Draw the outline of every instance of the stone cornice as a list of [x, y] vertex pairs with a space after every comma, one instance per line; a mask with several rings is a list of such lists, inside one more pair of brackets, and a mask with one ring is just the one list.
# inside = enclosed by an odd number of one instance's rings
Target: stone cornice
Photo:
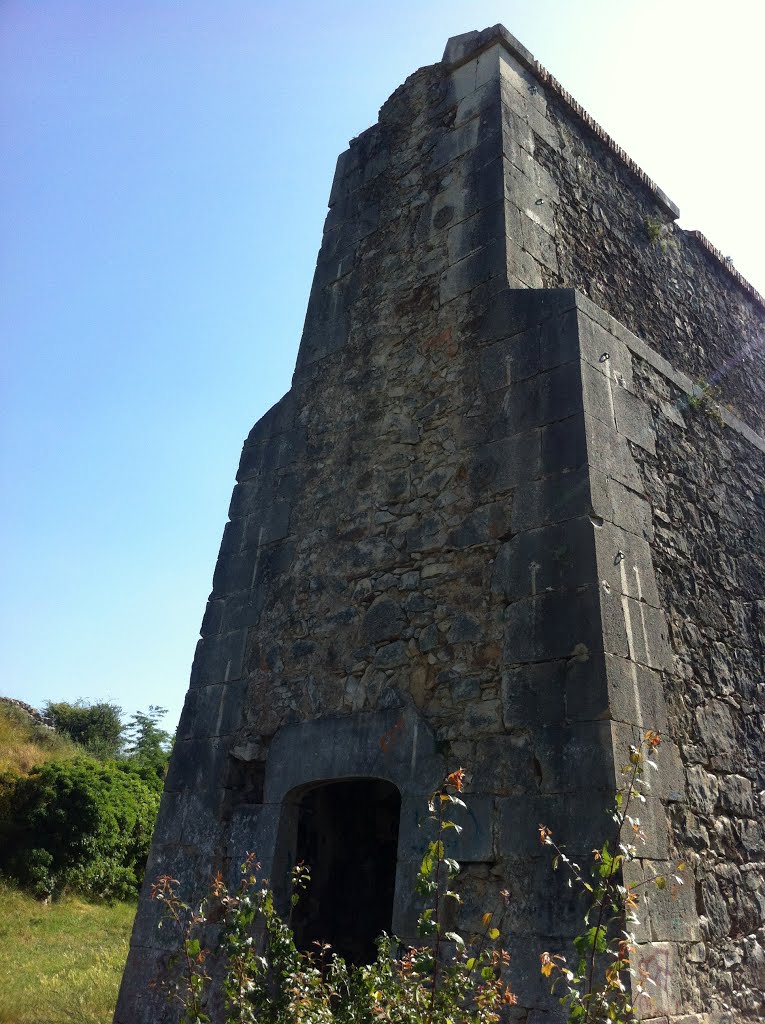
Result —
[[[537, 78], [548, 89], [560, 99], [574, 117], [588, 129], [653, 195], [657, 203], [672, 221], [680, 216], [679, 208], [608, 133], [591, 116], [544, 66], [501, 24], [479, 31], [474, 31], [450, 38], [446, 45], [442, 60], [450, 69], [456, 69], [491, 47], [499, 44]], [[700, 231], [695, 230], [683, 232], [699, 242], [708, 255], [712, 257], [755, 302], [765, 308], [765, 298]]]

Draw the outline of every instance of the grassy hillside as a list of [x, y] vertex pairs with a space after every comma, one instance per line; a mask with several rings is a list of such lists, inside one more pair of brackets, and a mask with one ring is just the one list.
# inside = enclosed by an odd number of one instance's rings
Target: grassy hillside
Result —
[[67, 738], [51, 730], [36, 724], [23, 711], [8, 705], [0, 704], [0, 773], [10, 770], [22, 775], [26, 774], [36, 765], [52, 759], [61, 759], [75, 756], [78, 750], [75, 744]]
[[[0, 878], [0, 1024], [111, 1024], [118, 987], [127, 954], [129, 937], [135, 910], [135, 904], [91, 904], [70, 895], [52, 903], [42, 903]], [[67, 738], [36, 723], [19, 708], [0, 703], [0, 808], [3, 795], [3, 779], [26, 775], [35, 767], [51, 760], [60, 761], [83, 755], [83, 750]]]
[[42, 904], [0, 882], [0, 1024], [110, 1024], [122, 971], [124, 966], [135, 908], [133, 904], [94, 905], [69, 897], [50, 904]]

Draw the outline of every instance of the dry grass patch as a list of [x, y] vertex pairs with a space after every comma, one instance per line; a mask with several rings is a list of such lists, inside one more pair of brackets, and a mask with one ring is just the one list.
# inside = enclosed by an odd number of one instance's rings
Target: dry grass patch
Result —
[[76, 745], [66, 737], [35, 723], [22, 710], [2, 705], [0, 709], [0, 774], [9, 771], [24, 775], [37, 765], [52, 759], [59, 760], [75, 756], [78, 752]]

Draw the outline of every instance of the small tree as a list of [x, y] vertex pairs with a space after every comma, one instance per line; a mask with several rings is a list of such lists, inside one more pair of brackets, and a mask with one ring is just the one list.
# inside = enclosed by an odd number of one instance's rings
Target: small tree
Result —
[[168, 763], [172, 740], [172, 735], [159, 724], [167, 713], [167, 709], [159, 706], [151, 705], [147, 712], [137, 712], [132, 716], [124, 730], [126, 735], [126, 756], [140, 768], [153, 773], [160, 779], [164, 778]]
[[123, 741], [122, 709], [114, 703], [103, 701], [92, 704], [78, 699], [75, 703], [61, 702], [49, 702], [45, 705], [44, 713], [55, 729], [83, 747], [89, 754], [100, 759], [115, 758], [121, 753]]

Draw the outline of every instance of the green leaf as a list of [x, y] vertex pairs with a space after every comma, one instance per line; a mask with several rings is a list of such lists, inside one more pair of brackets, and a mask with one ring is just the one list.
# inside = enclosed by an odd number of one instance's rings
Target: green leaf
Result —
[[488, 930], [488, 935], [489, 939], [494, 940], [498, 939], [500, 935], [500, 932], [498, 928], [495, 927]]
[[605, 929], [602, 927], [593, 926], [573, 940], [574, 947], [581, 956], [594, 950], [595, 953], [602, 953], [606, 951], [607, 947], [607, 939]]
[[444, 850], [442, 841], [433, 841], [428, 846], [422, 860], [420, 868], [420, 875], [426, 877], [432, 874], [438, 861], [443, 858]]
[[659, 875], [654, 880], [657, 890], [664, 890], [666, 887], [666, 877]]

